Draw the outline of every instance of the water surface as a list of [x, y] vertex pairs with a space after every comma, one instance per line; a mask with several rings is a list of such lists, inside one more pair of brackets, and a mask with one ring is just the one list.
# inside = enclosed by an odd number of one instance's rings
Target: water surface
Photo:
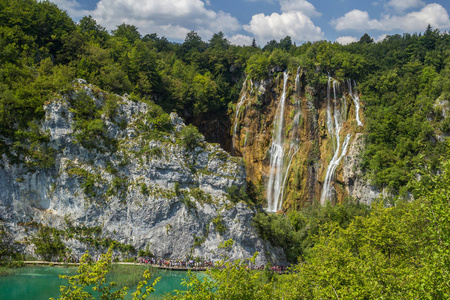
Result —
[[[36, 300], [46, 300], [52, 297], [56, 299], [59, 295], [59, 285], [67, 285], [67, 281], [59, 278], [58, 274], [65, 275], [74, 275], [78, 272], [76, 267], [40, 266], [27, 266], [18, 269], [11, 275], [0, 277], [0, 299], [17, 300], [31, 299]], [[156, 277], [162, 277], [155, 287], [156, 291], [150, 295], [152, 299], [162, 299], [165, 293], [170, 292], [176, 289], [179, 290], [185, 289], [180, 285], [182, 280], [187, 277], [187, 272], [156, 269], [151, 269], [152, 278], [148, 281], [153, 282]], [[121, 282], [130, 288], [125, 299], [131, 299], [131, 293], [135, 291], [136, 284], [145, 270], [150, 268], [147, 266], [126, 266], [126, 269], [122, 268], [116, 268], [107, 276], [108, 281], [114, 281], [120, 284]]]

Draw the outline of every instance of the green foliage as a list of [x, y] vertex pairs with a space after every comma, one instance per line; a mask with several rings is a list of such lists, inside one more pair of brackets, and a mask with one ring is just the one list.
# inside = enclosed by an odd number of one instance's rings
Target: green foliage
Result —
[[254, 205], [254, 203], [250, 197], [247, 193], [247, 186], [243, 186], [239, 187], [233, 185], [226, 190], [227, 194], [227, 198], [233, 203], [236, 204], [240, 202], [241, 201], [250, 205]]
[[200, 146], [204, 139], [203, 135], [200, 133], [196, 127], [190, 124], [184, 127], [183, 128], [179, 133], [179, 138], [178, 142], [184, 147], [189, 150], [194, 150], [195, 148]]
[[[20, 264], [12, 261], [10, 261], [10, 258], [16, 259], [20, 258], [15, 248], [17, 246], [13, 239], [12, 235], [9, 233], [3, 225], [0, 225], [0, 266], [6, 264], [10, 267], [15, 267], [16, 264]], [[0, 270], [0, 276], [2, 276], [1, 273], [2, 273]]]
[[197, 202], [203, 205], [204, 203], [211, 204], [212, 204], [212, 197], [210, 194], [206, 193], [202, 190], [199, 188], [192, 188], [189, 193], [195, 200]]
[[[264, 283], [260, 278], [262, 273], [249, 271], [240, 261], [219, 263], [220, 269], [207, 271], [208, 278], [201, 280], [193, 274], [182, 284], [187, 287], [187, 291], [178, 291], [172, 299], [447, 299], [450, 294], [450, 251], [448, 245], [450, 234], [449, 192], [450, 164], [449, 160], [443, 160], [439, 167], [441, 171], [438, 175], [429, 172], [419, 171], [421, 178], [411, 183], [410, 187], [416, 200], [411, 202], [398, 199], [394, 206], [385, 207], [382, 201], [374, 203], [369, 213], [366, 207], [358, 205], [318, 208], [308, 208], [305, 214], [297, 213], [287, 216], [257, 216], [259, 224], [266, 218], [273, 218], [272, 230], [281, 229], [275, 233], [277, 239], [283, 239], [283, 230], [292, 231], [316, 227], [316, 231], [309, 238], [312, 242], [299, 264], [295, 265], [288, 274], [276, 277], [268, 275]], [[228, 241], [220, 247], [231, 251], [232, 242]], [[314, 222], [320, 223], [317, 227]]]
[[270, 283], [266, 285], [262, 285], [260, 281], [260, 273], [251, 270], [247, 268], [248, 263], [254, 264], [258, 253], [256, 252], [254, 256], [248, 260], [238, 260], [233, 262], [227, 261], [222, 261], [217, 263], [219, 269], [206, 271], [207, 276], [201, 279], [193, 272], [188, 272], [188, 279], [182, 281], [182, 285], [186, 287], [188, 291], [174, 291], [177, 293], [171, 299], [228, 299], [232, 300], [257, 299], [272, 299], [273, 292], [270, 287]]
[[215, 230], [221, 235], [223, 235], [226, 231], [227, 229], [226, 224], [224, 224], [222, 217], [219, 215], [218, 215], [211, 220], [211, 221], [215, 226]]
[[[111, 184], [108, 190], [107, 191], [107, 196], [113, 196], [117, 195], [122, 201], [125, 201], [126, 195], [128, 188], [128, 181], [126, 178], [118, 176], [114, 176]], [[148, 189], [147, 192], [148, 194]]]
[[31, 121], [28, 125], [29, 127], [27, 131], [19, 130], [15, 132], [15, 137], [19, 140], [14, 143], [13, 149], [20, 153], [26, 158], [26, 165], [31, 168], [35, 169], [40, 168], [49, 168], [53, 166], [55, 162], [55, 150], [48, 145], [49, 140], [49, 135], [41, 133], [37, 124]]
[[149, 250], [149, 246], [147, 244], [146, 249], [147, 250], [139, 250], [138, 252], [138, 256], [141, 257], [152, 257], [154, 256], [152, 252]]
[[[89, 254], [87, 253], [81, 257], [77, 275], [70, 276], [68, 275], [60, 275], [60, 278], [67, 280], [69, 284], [66, 286], [60, 286], [60, 296], [58, 299], [113, 299], [123, 299], [127, 293], [128, 287], [116, 288], [116, 282], [106, 282], [106, 274], [111, 270], [112, 248], [110, 248], [106, 254], [102, 254], [97, 262], [93, 263]], [[136, 291], [132, 294], [133, 300], [146, 299], [155, 290], [154, 287], [160, 278], [158, 278], [151, 284], [147, 284], [151, 274], [146, 270], [143, 275], [144, 280], [139, 282]]]
[[35, 253], [40, 256], [47, 261], [51, 261], [55, 257], [63, 257], [66, 251], [66, 247], [61, 239], [62, 232], [54, 228], [49, 227], [45, 226], [40, 226], [38, 231], [36, 235], [30, 241], [35, 245]]
[[287, 216], [276, 214], [259, 213], [254, 216], [253, 223], [260, 237], [271, 242], [274, 245], [283, 248], [286, 254], [288, 261], [295, 263], [299, 258], [303, 257], [314, 244], [314, 238], [319, 232], [320, 228], [326, 224], [333, 223], [337, 223], [345, 229], [353, 219], [358, 216], [365, 216], [369, 211], [368, 206], [357, 203], [347, 202], [333, 206], [329, 204], [323, 207], [319, 205], [308, 207], [299, 212], [289, 212]]

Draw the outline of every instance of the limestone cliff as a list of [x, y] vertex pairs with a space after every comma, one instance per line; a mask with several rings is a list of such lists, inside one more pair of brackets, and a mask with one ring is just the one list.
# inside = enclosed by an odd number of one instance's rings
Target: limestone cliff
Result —
[[264, 80], [254, 82], [248, 77], [234, 111], [230, 113], [232, 120], [233, 151], [236, 156], [242, 156], [246, 165], [248, 180], [264, 186], [269, 211], [299, 209], [307, 203], [319, 200], [323, 205], [327, 200], [334, 203], [343, 201], [348, 197], [353, 197], [365, 202], [370, 202], [380, 194], [364, 177], [360, 169], [360, 154], [364, 146], [364, 116], [355, 82], [350, 80], [339, 81], [321, 74], [319, 82], [308, 82], [303, 71], [299, 68], [274, 75]]
[[[21, 251], [32, 255], [36, 248], [33, 239], [41, 228], [54, 228], [62, 232], [71, 227], [70, 234], [61, 235], [62, 241], [69, 252], [78, 256], [88, 249], [95, 253], [105, 251], [105, 241], [116, 241], [122, 245], [129, 245], [126, 251], [149, 250], [156, 256], [173, 258], [200, 257], [216, 260], [226, 254], [232, 259], [251, 257], [255, 251], [259, 251], [258, 263], [283, 260], [282, 250], [273, 248], [258, 237], [251, 223], [255, 211], [243, 202], [231, 204], [226, 192], [229, 187], [245, 185], [246, 174], [241, 159], [230, 156], [217, 145], [205, 143], [201, 137], [189, 145], [182, 140], [193, 137], [182, 135], [185, 125], [175, 114], [167, 115], [154, 104], [108, 94], [78, 79], [72, 90], [45, 105], [45, 118], [38, 129], [48, 135], [48, 149], [54, 162], [44, 168], [36, 167], [31, 158], [18, 153], [4, 154], [0, 162], [0, 218], [3, 225], [21, 245]], [[219, 244], [231, 238], [234, 242], [231, 252], [218, 248]], [[85, 112], [90, 102], [99, 113], [96, 119]]]

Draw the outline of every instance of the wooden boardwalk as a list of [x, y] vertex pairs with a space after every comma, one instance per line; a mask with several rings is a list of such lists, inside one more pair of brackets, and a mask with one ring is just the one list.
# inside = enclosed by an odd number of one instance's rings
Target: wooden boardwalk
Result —
[[[127, 265], [150, 266], [154, 268], [182, 271], [205, 271], [208, 269], [205, 267], [185, 267], [169, 266], [150, 264], [141, 263], [127, 262], [113, 262], [113, 264], [122, 265]], [[68, 266], [77, 266], [80, 264], [78, 263], [69, 263], [59, 262], [39, 261], [24, 261], [24, 264], [33, 265], [47, 265]]]
[[[131, 262], [113, 262], [113, 264], [120, 265], [129, 265], [146, 266], [150, 266], [154, 268], [170, 270], [179, 271], [193, 271], [198, 272], [196, 271], [203, 272], [210, 268], [208, 267], [188, 267], [168, 266], [156, 264], [137, 263]], [[80, 264], [78, 263], [69, 263], [59, 262], [39, 261], [24, 261], [25, 264], [34, 265], [46, 265], [69, 266], [77, 266]], [[288, 271], [284, 270], [270, 270], [274, 273], [280, 274], [284, 274]], [[264, 270], [260, 270], [258, 271], [262, 271]]]

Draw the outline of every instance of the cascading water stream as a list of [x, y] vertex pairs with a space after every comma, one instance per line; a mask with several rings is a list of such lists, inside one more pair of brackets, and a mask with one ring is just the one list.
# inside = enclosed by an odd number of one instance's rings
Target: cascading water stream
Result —
[[238, 125], [239, 125], [239, 114], [240, 108], [245, 101], [246, 99], [246, 92], [245, 94], [246, 88], [246, 84], [248, 76], [247, 77], [244, 82], [242, 89], [242, 92], [243, 94], [239, 102], [237, 103], [236, 108], [234, 123], [233, 133], [232, 140], [232, 148], [234, 154], [235, 148], [235, 143]]
[[275, 117], [274, 124], [272, 143], [270, 151], [270, 172], [267, 190], [267, 194], [268, 204], [267, 211], [272, 212], [276, 212], [279, 207], [282, 183], [283, 172], [284, 150], [283, 126], [284, 124], [284, 111], [286, 96], [286, 87], [288, 79], [288, 75], [285, 70], [283, 77], [283, 92], [279, 101]]
[[360, 101], [359, 96], [356, 89], [356, 82], [354, 82], [354, 90], [355, 92], [353, 94], [352, 87], [352, 82], [349, 78], [348, 82], [349, 88], [349, 93], [353, 100], [355, 105], [355, 110], [357, 125], [359, 126], [363, 126], [363, 124], [360, 120], [359, 114], [360, 106]]
[[295, 88], [298, 93], [300, 92], [300, 68], [301, 70], [300, 65], [297, 69], [297, 73], [295, 79]]
[[[295, 156], [300, 149], [299, 145], [300, 141], [300, 138], [298, 134], [299, 127], [300, 123], [301, 111], [301, 100], [297, 99], [295, 102], [294, 114], [295, 113], [292, 123], [292, 134], [289, 151], [288, 158], [289, 156], [289, 162], [284, 176], [280, 198], [277, 209], [280, 210], [282, 206], [282, 202], [284, 198], [284, 192], [291, 164]], [[295, 79], [295, 88], [298, 94], [300, 91], [300, 67], [298, 67], [297, 72]]]
[[348, 145], [351, 137], [351, 134], [347, 134], [342, 147], [343, 148], [340, 156], [338, 156], [339, 150], [339, 146], [328, 166], [322, 192], [320, 202], [321, 200], [321, 205], [324, 205], [326, 200], [330, 198], [330, 187], [331, 181], [337, 168], [338, 167], [341, 160], [344, 156], [346, 154]]
[[334, 132], [333, 127], [333, 123], [331, 113], [331, 107], [330, 103], [331, 95], [330, 97], [331, 91], [331, 83], [330, 85], [332, 78], [330, 77], [328, 77], [327, 92], [327, 111], [326, 109], [327, 117], [327, 129], [331, 136]]
[[[338, 82], [333, 79], [334, 113], [334, 130], [328, 130], [330, 133], [334, 131], [335, 137], [335, 149], [334, 154], [328, 166], [324, 182], [320, 201], [323, 206], [326, 200], [330, 198], [330, 187], [335, 171], [344, 155], [346, 154], [349, 141], [350, 141], [351, 134], [347, 134], [342, 146], [342, 151], [340, 154], [340, 136], [339, 136], [342, 124], [341, 114], [337, 106], [337, 95], [336, 90], [338, 86]], [[330, 99], [331, 89], [331, 76], [328, 80], [327, 97], [327, 126], [332, 126], [331, 115]]]

